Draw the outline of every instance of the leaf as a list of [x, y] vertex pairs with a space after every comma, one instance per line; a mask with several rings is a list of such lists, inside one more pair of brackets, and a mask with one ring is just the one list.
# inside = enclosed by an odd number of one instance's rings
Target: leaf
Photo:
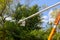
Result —
[[55, 9], [57, 10], [53, 10], [53, 11], [50, 15], [53, 17], [51, 18], [56, 18], [57, 15], [59, 11], [59, 9]]

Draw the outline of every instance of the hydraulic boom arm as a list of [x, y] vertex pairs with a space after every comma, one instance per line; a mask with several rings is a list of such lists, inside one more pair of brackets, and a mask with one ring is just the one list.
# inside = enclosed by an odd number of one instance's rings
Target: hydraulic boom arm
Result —
[[60, 18], [60, 12], [59, 12], [56, 19], [55, 20], [54, 25], [50, 34], [48, 38], [48, 40], [52, 40], [52, 38], [56, 31], [56, 28], [59, 22]]

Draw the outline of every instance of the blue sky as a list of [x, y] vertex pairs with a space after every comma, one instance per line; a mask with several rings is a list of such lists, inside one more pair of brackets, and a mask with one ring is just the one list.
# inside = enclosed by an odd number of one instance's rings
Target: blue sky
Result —
[[[42, 7], [43, 4], [44, 6], [44, 4], [48, 6], [50, 6], [58, 2], [60, 2], [60, 0], [33, 0], [30, 2], [30, 6], [37, 4], [37, 5]], [[24, 4], [27, 3], [23, 0], [19, 1], [22, 3], [20, 4]], [[47, 15], [47, 12], [50, 10], [46, 11], [45, 10], [44, 15]], [[56, 6], [59, 7], [60, 7], [60, 6]]]
[[[47, 4], [45, 5], [50, 6], [58, 2], [60, 2], [60, 0], [33, 0], [30, 2], [30, 6], [37, 4], [37, 5], [42, 7], [42, 5]], [[21, 0], [21, 4], [24, 4], [27, 3], [23, 0]], [[44, 15], [48, 15], [47, 14], [48, 11], [45, 11], [44, 14]], [[59, 7], [58, 5], [57, 7]]]
[[[37, 5], [42, 7], [42, 5], [45, 5], [50, 6], [58, 2], [60, 2], [60, 0], [31, 0], [33, 1], [27, 0], [30, 1], [29, 5], [32, 6], [36, 4], [37, 4]], [[45, 21], [43, 25], [44, 25], [45, 28], [46, 23], [49, 19], [49, 11], [52, 9], [56, 8], [60, 8], [60, 4], [59, 6], [57, 6], [48, 10], [44, 12], [43, 13], [44, 21]], [[22, 4], [26, 4], [27, 2], [23, 0], [21, 0], [20, 3]]]

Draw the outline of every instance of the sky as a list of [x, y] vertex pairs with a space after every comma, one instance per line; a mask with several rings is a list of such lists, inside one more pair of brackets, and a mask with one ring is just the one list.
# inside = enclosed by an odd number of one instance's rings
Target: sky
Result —
[[[60, 2], [60, 0], [31, 0], [33, 1], [29, 0], [25, 1], [26, 0], [15, 0], [16, 3], [19, 2], [22, 4], [29, 4], [29, 6], [32, 6], [36, 4], [41, 7], [43, 6], [41, 5], [45, 5], [50, 6], [58, 2]], [[57, 6], [48, 10], [44, 12], [43, 13], [43, 17], [41, 18], [44, 18], [43, 22], [44, 20], [43, 26], [44, 24], [44, 28], [46, 26], [48, 21], [49, 21], [50, 17], [49, 19], [49, 14], [51, 11], [52, 10], [55, 8], [60, 8], [60, 4], [59, 6]], [[41, 11], [43, 9], [42, 7]], [[26, 2], [29, 1], [31, 2]]]
[[[33, 0], [30, 2], [30, 6], [37, 4], [37, 5], [42, 7], [42, 5], [45, 5], [50, 6], [58, 2], [60, 2], [60, 0]], [[43, 11], [44, 15], [47, 15], [47, 12], [51, 11], [49, 10], [48, 10], [44, 12]], [[26, 2], [22, 0], [21, 1], [20, 0], [21, 4], [25, 4]], [[58, 9], [60, 6], [57, 6]], [[54, 6], [54, 8], [55, 8], [55, 7]], [[52, 7], [52, 9], [53, 9], [53, 8]]]
[[[58, 2], [60, 2], [60, 0], [33, 0], [31, 1], [30, 1], [29, 5], [32, 6], [36, 4], [37, 4], [37, 5], [42, 7], [43, 4], [44, 5], [50, 6]], [[44, 20], [43, 26], [44, 24], [44, 28], [47, 24], [47, 23], [49, 20], [50, 19], [49, 14], [51, 11], [52, 10], [55, 8], [60, 8], [60, 4], [59, 6], [57, 6], [48, 10], [44, 12], [43, 13], [43, 17], [41, 18], [44, 18], [43, 22]], [[22, 4], [26, 4], [26, 1], [21, 0], [20, 3]], [[43, 9], [44, 8], [42, 8], [42, 9]]]

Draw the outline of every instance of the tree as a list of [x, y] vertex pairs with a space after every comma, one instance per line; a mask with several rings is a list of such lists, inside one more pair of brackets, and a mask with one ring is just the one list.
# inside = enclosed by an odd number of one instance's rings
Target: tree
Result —
[[[21, 26], [22, 25], [17, 23], [20, 20], [24, 18], [25, 18], [39, 11], [39, 8], [38, 5], [35, 5], [31, 7], [28, 7], [24, 5], [21, 5], [19, 4], [17, 6], [14, 14], [12, 15], [14, 17], [14, 20], [16, 20], [16, 23], [20, 26], [18, 26], [20, 30], [19, 30], [19, 32], [22, 32], [18, 34], [20, 40], [24, 40], [25, 39], [27, 40], [27, 39], [30, 40], [31, 36], [30, 36], [30, 32], [36, 29], [37, 30], [37, 29], [40, 29], [41, 27], [38, 27], [37, 24], [40, 23], [40, 26], [42, 22], [41, 22], [41, 14], [27, 20], [25, 20], [25, 26]], [[16, 40], [18, 39], [18, 37], [14, 36], [14, 38], [17, 38], [15, 39]], [[14, 34], [17, 35], [17, 34]], [[21, 29], [23, 29], [21, 30]], [[15, 32], [16, 33], [16, 32]], [[28, 38], [27, 38], [28, 37]]]
[[[3, 23], [2, 27], [3, 25], [3, 29], [1, 26], [0, 31], [1, 29], [0, 34], [1, 35], [0, 38], [2, 37], [3, 39], [0, 40], [47, 40], [48, 34], [48, 32], [44, 31], [46, 30], [40, 29], [42, 28], [37, 26], [40, 22], [40, 27], [42, 23], [41, 20], [42, 15], [41, 14], [27, 20], [25, 20], [25, 26], [20, 25], [23, 23], [20, 23], [19, 25], [18, 21], [31, 15], [39, 11], [39, 9], [38, 5], [36, 5], [29, 7], [25, 5], [21, 5], [19, 2], [16, 8], [13, 12], [11, 18], [16, 21], [11, 21], [13, 20], [10, 21], [4, 20], [4, 17], [2, 21]], [[10, 10], [9, 12], [9, 10], [6, 10], [3, 12], [7, 14], [5, 15], [9, 15]], [[3, 36], [4, 33], [4, 38]], [[9, 6], [10, 6], [10, 5], [9, 4]], [[3, 16], [2, 15], [2, 17], [3, 17]]]
[[[38, 6], [36, 5], [32, 7], [26, 7], [25, 5], [22, 6], [18, 4], [18, 7], [16, 8], [15, 14], [13, 14], [15, 19], [18, 21], [19, 21], [20, 19], [23, 19], [23, 18], [27, 17], [35, 13], [39, 10]], [[26, 27], [30, 27], [31, 28], [33, 26], [34, 27], [35, 24], [40, 22], [41, 23], [41, 20], [40, 20], [41, 18], [40, 17], [41, 15], [37, 15], [36, 17], [30, 18], [31, 19], [25, 20], [26, 25], [25, 25]], [[33, 22], [33, 23], [32, 23]], [[33, 29], [33, 28], [32, 29]]]
[[5, 40], [5, 32], [6, 34], [4, 27], [5, 20], [4, 15], [5, 11], [7, 7], [5, 7], [9, 5], [11, 0], [10, 1], [6, 0], [0, 0], [0, 4], [1, 2], [0, 7], [0, 15], [1, 19], [0, 22], [1, 20], [0, 25], [2, 25], [2, 31], [3, 37], [2, 35], [1, 40]]

